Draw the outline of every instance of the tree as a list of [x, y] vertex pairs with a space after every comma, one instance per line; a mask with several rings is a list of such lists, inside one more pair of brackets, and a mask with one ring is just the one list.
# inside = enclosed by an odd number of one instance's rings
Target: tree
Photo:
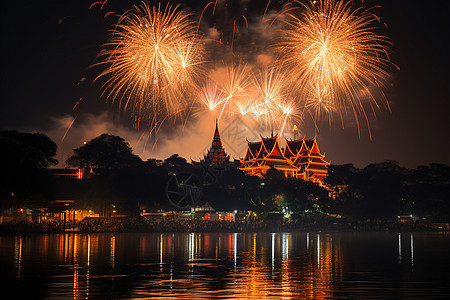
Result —
[[277, 169], [272, 166], [271, 166], [264, 175], [264, 179], [269, 182], [272, 183], [278, 183], [285, 180], [286, 178], [283, 171]]
[[364, 181], [360, 182], [360, 190], [363, 196], [365, 212], [365, 217], [373, 219], [390, 219], [396, 217], [400, 212], [401, 202], [403, 194], [404, 176], [404, 171], [396, 161], [386, 161], [376, 164], [371, 164], [365, 167], [362, 172], [361, 177]]
[[137, 164], [142, 161], [138, 156], [134, 155], [131, 148], [127, 142], [122, 137], [107, 134], [103, 134], [86, 143], [85, 145], [73, 150], [74, 154], [66, 160], [66, 165], [74, 167], [85, 168], [92, 167], [106, 169], [117, 169], [129, 167]]
[[138, 171], [143, 163], [141, 159], [132, 153], [132, 150], [128, 143], [121, 137], [107, 134], [103, 134], [86, 143], [86, 144], [74, 150], [74, 154], [66, 160], [66, 164], [73, 167], [83, 168], [87, 168], [91, 167], [109, 171], [105, 172], [96, 172], [96, 176], [91, 178], [83, 184], [83, 188], [79, 191], [78, 199], [80, 199], [79, 204], [85, 208], [93, 208], [98, 211], [102, 211], [104, 215], [108, 215], [116, 205], [122, 212], [129, 211], [136, 211], [138, 201], [136, 195], [140, 191], [135, 188], [139, 181], [140, 177], [137, 177]]
[[412, 213], [427, 217], [428, 220], [438, 222], [448, 222], [450, 219], [450, 167], [442, 164], [433, 163], [428, 166], [419, 166], [410, 173], [412, 173], [406, 185], [406, 189], [405, 202], [407, 209], [406, 213]]
[[19, 205], [26, 202], [30, 204], [46, 200], [52, 192], [52, 182], [51, 177], [45, 169], [50, 166], [57, 164], [57, 160], [53, 158], [56, 155], [57, 145], [48, 137], [44, 134], [38, 133], [23, 133], [16, 131], [0, 131], [0, 147], [2, 150], [2, 155], [0, 158], [0, 163], [2, 167], [1, 177], [0, 198], [2, 199], [0, 210], [12, 205]]
[[236, 168], [228, 168], [219, 176], [215, 182], [209, 182], [203, 186], [203, 199], [213, 206], [217, 210], [253, 210], [256, 208], [253, 203], [257, 202], [259, 196], [260, 178], [256, 176], [251, 176], [247, 175], [242, 171]]
[[46, 168], [51, 165], [55, 165], [59, 162], [53, 157], [56, 155], [57, 145], [49, 138], [45, 134], [37, 133], [23, 133], [16, 131], [0, 131], [0, 145], [3, 154], [1, 158], [1, 162], [3, 170], [8, 171], [12, 171], [17, 168], [34, 169]]
[[163, 165], [163, 166], [167, 168], [168, 171], [173, 172], [194, 172], [195, 168], [190, 164], [189, 164], [185, 158], [181, 157], [177, 154], [173, 154], [168, 158], [164, 160]]
[[137, 214], [140, 207], [149, 210], [163, 209], [166, 203], [165, 190], [165, 185], [168, 179], [165, 168], [146, 162], [142, 162], [134, 166], [117, 169], [111, 169], [106, 172], [99, 172], [85, 180], [81, 180], [81, 186], [78, 192], [77, 200], [81, 208], [94, 210], [105, 216], [109, 216], [114, 209], [121, 214]]
[[331, 166], [330, 172], [327, 182], [335, 187], [336, 197], [334, 206], [339, 213], [350, 218], [355, 220], [376, 219], [392, 219], [401, 213], [405, 194], [404, 189], [406, 174], [406, 170], [400, 167], [397, 161], [385, 161], [377, 164], [370, 164], [361, 170], [353, 167], [353, 165]]

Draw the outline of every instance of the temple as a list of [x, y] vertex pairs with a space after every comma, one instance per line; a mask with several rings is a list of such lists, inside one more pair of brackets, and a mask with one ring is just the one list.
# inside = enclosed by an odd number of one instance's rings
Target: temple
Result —
[[328, 174], [328, 165], [331, 163], [324, 161], [325, 155], [320, 153], [316, 138], [306, 140], [305, 138], [292, 141], [286, 140], [286, 144], [284, 149], [280, 147], [278, 136], [267, 138], [263, 138], [258, 142], [248, 142], [248, 144], [245, 156], [241, 161], [239, 169], [250, 175], [263, 176], [271, 167], [283, 171], [286, 177], [293, 177], [318, 183], [322, 183]]
[[211, 147], [207, 153], [204, 157], [200, 162], [209, 166], [214, 167], [227, 167], [231, 164], [229, 155], [227, 155], [222, 145], [218, 128], [218, 123], [216, 119], [216, 124], [215, 131]]

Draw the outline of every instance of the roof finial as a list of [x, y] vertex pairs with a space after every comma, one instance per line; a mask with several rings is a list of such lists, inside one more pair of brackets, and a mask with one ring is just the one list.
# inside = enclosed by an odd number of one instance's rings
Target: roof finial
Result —
[[220, 136], [218, 128], [218, 121], [216, 118], [216, 123], [214, 135], [214, 140], [219, 140], [220, 142]]
[[295, 124], [293, 128], [294, 140], [297, 140], [298, 129], [296, 125]]

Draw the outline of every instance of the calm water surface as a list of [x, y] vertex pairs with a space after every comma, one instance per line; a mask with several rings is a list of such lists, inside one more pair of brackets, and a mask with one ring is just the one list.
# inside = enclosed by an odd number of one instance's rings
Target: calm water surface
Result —
[[305, 299], [426, 299], [435, 298], [450, 299], [450, 235], [443, 233], [220, 233], [185, 233], [167, 234], [139, 233], [134, 234], [123, 233], [119, 234], [78, 234], [0, 235], [0, 280], [3, 290], [15, 291], [15, 298], [39, 299], [94, 298], [155, 298], [159, 297], [201, 299], [206, 298]]

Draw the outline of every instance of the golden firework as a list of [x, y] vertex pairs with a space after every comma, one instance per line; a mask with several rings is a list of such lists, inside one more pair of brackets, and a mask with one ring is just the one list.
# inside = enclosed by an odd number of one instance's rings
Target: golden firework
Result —
[[388, 105], [384, 96], [378, 92], [385, 84], [389, 76], [387, 69], [390, 64], [387, 52], [389, 40], [376, 32], [378, 17], [372, 13], [370, 9], [361, 7], [355, 7], [354, 2], [347, 2], [336, 0], [318, 0], [301, 2], [297, 14], [289, 14], [286, 19], [286, 25], [282, 31], [281, 40], [277, 45], [283, 67], [288, 68], [291, 75], [295, 80], [297, 89], [301, 92], [302, 99], [307, 99], [305, 107], [314, 109], [314, 113], [318, 116], [320, 111], [330, 112], [335, 110], [340, 114], [348, 110], [352, 112], [358, 122], [360, 115], [367, 119], [364, 107], [368, 105], [373, 110], [380, 107], [380, 103]]
[[253, 83], [254, 83], [256, 95], [252, 97], [254, 103], [252, 108], [246, 113], [249, 115], [253, 115], [259, 118], [265, 125], [267, 127], [273, 130], [282, 128], [287, 117], [293, 110], [293, 104], [288, 102], [289, 98], [285, 84], [286, 82], [286, 77], [281, 71], [273, 67], [265, 68], [255, 73]]
[[186, 101], [185, 92], [196, 84], [196, 77], [200, 71], [199, 66], [202, 62], [203, 47], [188, 14], [166, 5], [163, 11], [160, 4], [156, 7], [151, 7], [143, 3], [131, 10], [120, 18], [109, 41], [105, 46], [106, 50], [101, 53], [102, 62], [99, 64], [106, 64], [107, 68], [98, 76], [108, 78], [103, 86], [108, 98], [114, 103], [118, 101], [121, 108], [141, 117], [159, 115], [168, 116], [175, 115], [185, 108]]
[[205, 107], [204, 111], [214, 111], [219, 121], [224, 116], [228, 117], [236, 114], [260, 129], [269, 130], [277, 130], [281, 133], [288, 122], [294, 120], [298, 121], [300, 116], [297, 105], [287, 91], [289, 89], [285, 85], [286, 79], [285, 74], [273, 66], [255, 70], [246, 64], [231, 64], [222, 66], [211, 72], [209, 79], [199, 91], [198, 96], [199, 102], [201, 106]]
[[[219, 101], [217, 101], [213, 108], [221, 105], [221, 109], [218, 117], [219, 121], [226, 109], [229, 108], [229, 104], [238, 101], [243, 98], [247, 97], [250, 86], [250, 81], [251, 71], [247, 64], [238, 63], [234, 63], [217, 68], [211, 72], [210, 77], [216, 86], [222, 96]], [[231, 109], [226, 110], [231, 112]]]
[[308, 91], [306, 95], [304, 107], [313, 114], [314, 118], [317, 119], [321, 118], [324, 115], [328, 117], [331, 121], [331, 114], [336, 111], [330, 90], [330, 88], [326, 85], [320, 86], [319, 84], [310, 82], [307, 91]]

